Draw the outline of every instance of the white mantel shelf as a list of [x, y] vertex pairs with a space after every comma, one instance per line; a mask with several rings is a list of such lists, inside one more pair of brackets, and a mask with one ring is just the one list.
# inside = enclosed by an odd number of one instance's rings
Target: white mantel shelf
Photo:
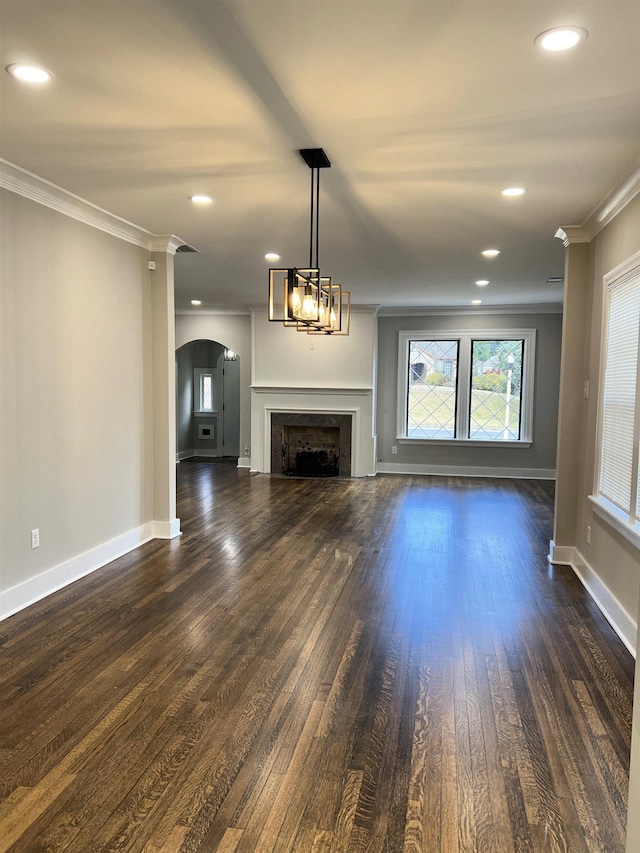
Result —
[[273, 394], [322, 394], [345, 395], [360, 395], [367, 396], [373, 393], [373, 387], [350, 388], [346, 387], [331, 387], [271, 386], [251, 385], [251, 390], [256, 393]]

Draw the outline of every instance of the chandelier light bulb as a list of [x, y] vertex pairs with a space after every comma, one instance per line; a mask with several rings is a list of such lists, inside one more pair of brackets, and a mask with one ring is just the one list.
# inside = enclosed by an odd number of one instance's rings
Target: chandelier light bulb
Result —
[[303, 320], [313, 320], [317, 315], [316, 306], [316, 302], [313, 296], [309, 291], [304, 296], [301, 311], [300, 313]]

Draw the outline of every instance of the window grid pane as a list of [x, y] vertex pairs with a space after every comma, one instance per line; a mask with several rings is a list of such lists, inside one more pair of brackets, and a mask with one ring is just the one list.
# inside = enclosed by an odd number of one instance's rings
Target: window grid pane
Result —
[[492, 441], [516, 441], [520, 438], [521, 428], [521, 395], [524, 340], [472, 340], [469, 439]]
[[410, 438], [431, 438], [452, 439], [456, 437], [456, 416], [458, 353], [459, 344], [458, 340], [411, 340], [409, 347], [407, 414], [406, 436]]

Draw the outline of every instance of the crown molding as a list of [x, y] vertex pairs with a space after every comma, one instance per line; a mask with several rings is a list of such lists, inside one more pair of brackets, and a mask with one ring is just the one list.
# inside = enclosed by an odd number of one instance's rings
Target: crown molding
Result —
[[591, 235], [581, 226], [566, 226], [556, 230], [554, 237], [562, 240], [565, 247], [577, 243], [589, 243], [591, 239]]
[[504, 314], [514, 315], [523, 314], [554, 314], [563, 312], [563, 306], [559, 303], [542, 303], [538, 304], [514, 305], [501, 305], [476, 307], [464, 306], [433, 306], [382, 307], [378, 313], [378, 317], [432, 316], [465, 315], [481, 315]]
[[640, 157], [633, 166], [626, 172], [618, 183], [606, 197], [604, 201], [590, 214], [585, 223], [593, 238], [621, 212], [640, 192]]
[[554, 236], [562, 239], [565, 247], [575, 243], [589, 242], [613, 220], [640, 192], [640, 159], [638, 159], [603, 200], [587, 217], [582, 225], [564, 226], [558, 228]]
[[174, 254], [180, 246], [189, 245], [174, 235], [157, 235], [107, 211], [51, 182], [12, 163], [0, 158], [0, 187], [42, 205], [124, 241], [131, 243], [149, 251], [161, 251]]
[[185, 247], [192, 252], [198, 253], [198, 250], [189, 244], [187, 244], [180, 238], [174, 235], [152, 235], [151, 243], [149, 247], [150, 251], [155, 252], [167, 253], [173, 255], [180, 249]]
[[196, 307], [192, 308], [176, 308], [174, 313], [177, 315], [192, 316], [209, 316], [213, 315], [220, 316], [250, 316], [250, 310], [241, 308], [211, 308]]

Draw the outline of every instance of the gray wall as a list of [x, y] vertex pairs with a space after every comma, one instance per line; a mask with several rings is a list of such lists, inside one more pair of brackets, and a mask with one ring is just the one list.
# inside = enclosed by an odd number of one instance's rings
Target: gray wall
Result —
[[176, 404], [177, 426], [177, 448], [179, 454], [193, 450], [193, 380], [194, 358], [194, 345], [188, 345], [176, 350], [176, 372], [177, 394]]
[[[404, 465], [457, 466], [473, 468], [536, 469], [547, 472], [555, 468], [562, 314], [475, 314], [379, 316], [378, 326], [377, 429], [377, 458], [379, 463]], [[477, 329], [508, 329], [512, 328], [533, 328], [537, 329], [533, 432], [533, 444], [529, 447], [462, 447], [431, 444], [399, 444], [396, 440], [397, 420], [398, 333], [403, 330], [439, 331]], [[391, 453], [391, 445], [398, 445], [397, 456]]]

